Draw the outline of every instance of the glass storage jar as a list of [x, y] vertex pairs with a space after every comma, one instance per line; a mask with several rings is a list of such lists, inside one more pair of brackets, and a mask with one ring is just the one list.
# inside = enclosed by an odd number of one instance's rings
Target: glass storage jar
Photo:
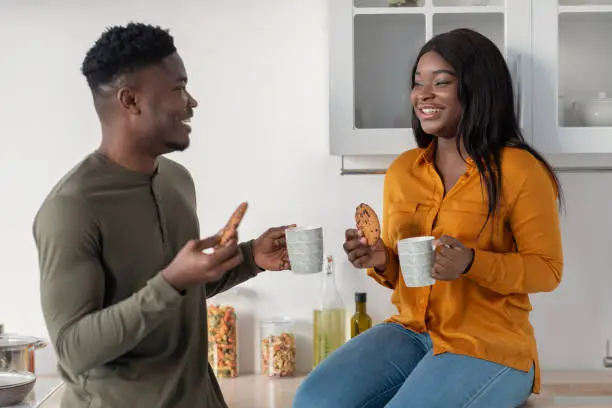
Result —
[[264, 319], [260, 323], [260, 340], [261, 370], [262, 374], [271, 377], [285, 377], [294, 375], [296, 368], [296, 347], [295, 336], [293, 332], [293, 320], [287, 317]]
[[238, 354], [237, 317], [234, 307], [227, 305], [219, 304], [221, 305], [209, 304], [207, 312], [208, 322], [208, 359], [213, 371], [218, 378], [232, 378], [238, 376]]

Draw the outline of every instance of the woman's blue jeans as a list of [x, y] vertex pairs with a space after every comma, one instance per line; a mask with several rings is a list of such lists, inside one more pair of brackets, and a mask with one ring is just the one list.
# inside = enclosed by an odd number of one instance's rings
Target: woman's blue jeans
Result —
[[528, 373], [484, 360], [457, 354], [446, 353], [434, 356], [432, 352], [432, 343], [428, 334], [415, 333], [395, 323], [382, 323], [353, 338], [329, 356], [309, 374], [297, 390], [292, 408], [493, 408], [514, 408], [520, 406], [530, 395], [534, 377], [533, 365]]

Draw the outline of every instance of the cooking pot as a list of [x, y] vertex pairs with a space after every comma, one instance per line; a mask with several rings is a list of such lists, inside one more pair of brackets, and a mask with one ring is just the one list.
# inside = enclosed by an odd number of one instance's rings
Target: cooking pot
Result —
[[0, 372], [0, 407], [7, 407], [23, 402], [33, 389], [36, 381], [36, 374], [27, 371], [22, 372]]
[[35, 374], [35, 350], [46, 347], [48, 343], [44, 340], [39, 338], [27, 336], [22, 336], [10, 334], [0, 334], [0, 371], [28, 371]]

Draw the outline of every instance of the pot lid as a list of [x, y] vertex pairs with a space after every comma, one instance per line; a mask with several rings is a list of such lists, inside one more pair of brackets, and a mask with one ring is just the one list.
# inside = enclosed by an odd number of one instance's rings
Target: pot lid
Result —
[[0, 335], [0, 350], [11, 350], [22, 349], [26, 348], [33, 347], [40, 343], [40, 340], [34, 337], [26, 336], [8, 335]]
[[[34, 373], [26, 371], [4, 371], [0, 373], [0, 391], [5, 390], [13, 389], [20, 386], [34, 382], [36, 380], [36, 376]], [[4, 391], [8, 393], [10, 391]]]

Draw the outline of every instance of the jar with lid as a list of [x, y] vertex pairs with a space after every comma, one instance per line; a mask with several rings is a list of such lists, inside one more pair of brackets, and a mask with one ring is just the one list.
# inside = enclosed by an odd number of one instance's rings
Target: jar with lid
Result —
[[287, 317], [264, 319], [260, 323], [260, 340], [261, 368], [262, 374], [271, 377], [285, 377], [294, 375], [296, 368], [296, 347], [295, 336], [293, 332], [293, 320]]
[[232, 378], [238, 376], [238, 353], [237, 318], [235, 309], [231, 306], [223, 304], [210, 304], [207, 306], [208, 332], [208, 361], [211, 366], [214, 373], [218, 378]]

